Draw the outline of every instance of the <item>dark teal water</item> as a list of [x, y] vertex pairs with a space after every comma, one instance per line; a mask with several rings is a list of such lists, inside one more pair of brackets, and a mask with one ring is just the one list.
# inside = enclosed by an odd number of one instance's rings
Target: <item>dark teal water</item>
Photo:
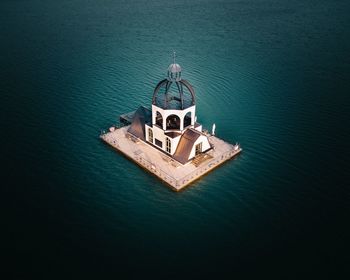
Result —
[[[1, 1], [0, 6], [0, 63], [2, 184], [1, 251], [6, 260], [1, 266], [9, 269], [14, 278], [79, 278], [93, 276], [98, 279], [131, 277], [196, 278], [210, 277], [214, 279], [269, 276], [281, 279], [293, 279], [322, 277], [336, 279], [349, 273], [349, 185], [350, 33], [350, 5], [348, 1], [276, 1], [215, 1], [211, 0], [175, 1], [94, 1], [90, 0], [52, 1]], [[198, 120], [208, 129], [215, 121], [218, 136], [230, 142], [240, 142], [245, 151], [239, 157], [196, 182], [183, 192], [174, 193], [159, 181], [102, 143], [98, 137], [100, 130], [116, 122], [119, 114], [150, 104], [153, 88], [164, 75], [174, 49], [178, 53], [177, 62], [183, 67], [183, 76], [192, 83], [196, 91]]]

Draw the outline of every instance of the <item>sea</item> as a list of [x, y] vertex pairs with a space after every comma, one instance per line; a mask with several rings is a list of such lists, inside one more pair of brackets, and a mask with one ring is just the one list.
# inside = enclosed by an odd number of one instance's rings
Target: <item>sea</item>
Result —
[[[349, 279], [350, 193], [349, 167], [350, 113], [350, 2], [345, 0], [328, 1], [324, 0], [175, 0], [171, 1], [151, 0], [61, 0], [2, 0], [0, 4], [0, 32], [1, 196], [1, 267], [7, 279]], [[159, 180], [99, 140], [100, 132], [119, 122], [119, 115], [137, 109], [140, 104], [150, 108], [154, 88], [166, 75], [167, 68], [173, 59], [173, 50], [182, 69], [182, 77], [193, 85], [196, 95], [197, 121], [210, 131], [215, 122], [217, 136], [231, 143], [239, 143], [244, 150], [241, 154], [179, 192], [175, 193]]]

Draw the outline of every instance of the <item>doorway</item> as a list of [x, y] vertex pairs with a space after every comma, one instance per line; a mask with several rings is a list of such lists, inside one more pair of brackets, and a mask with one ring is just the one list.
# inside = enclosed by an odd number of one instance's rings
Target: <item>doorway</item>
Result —
[[202, 151], [202, 142], [198, 144], [195, 146], [195, 156], [199, 155]]

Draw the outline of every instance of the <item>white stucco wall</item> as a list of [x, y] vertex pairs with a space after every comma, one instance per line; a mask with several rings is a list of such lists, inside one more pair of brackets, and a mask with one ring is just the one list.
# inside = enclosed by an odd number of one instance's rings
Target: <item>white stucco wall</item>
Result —
[[[149, 136], [148, 129], [150, 128], [146, 123], [145, 128], [145, 137], [146, 141], [150, 142], [149, 141]], [[153, 132], [153, 144], [154, 142], [154, 132], [152, 128], [151, 128]]]
[[162, 127], [165, 131], [166, 127], [166, 120], [168, 116], [173, 115], [177, 115], [180, 119], [180, 130], [182, 131], [184, 128], [184, 118], [187, 113], [191, 112], [191, 123], [192, 127], [194, 125], [195, 113], [195, 105], [192, 106], [183, 110], [177, 110], [167, 109], [165, 110], [161, 108], [154, 105], [152, 105], [152, 124], [156, 125], [156, 116], [158, 111], [162, 116], [163, 118], [163, 127]]
[[[191, 123], [190, 127], [194, 127], [195, 121], [195, 105], [192, 106], [183, 110], [175, 110], [169, 109], [165, 110], [154, 105], [152, 105], [152, 127], [145, 125], [146, 130], [145, 134], [146, 141], [150, 142], [149, 141], [148, 133], [148, 129], [151, 128], [153, 132], [153, 142], [152, 144], [159, 148], [161, 148], [155, 144], [155, 138], [162, 142], [162, 146], [161, 149], [166, 152], [166, 137], [171, 141], [171, 151], [170, 155], [173, 155], [175, 152], [180, 139], [180, 136], [173, 138], [165, 136], [166, 128], [166, 120], [168, 116], [173, 115], [177, 115], [180, 119], [180, 130], [176, 130], [181, 133], [185, 132], [184, 131], [184, 118], [187, 113], [191, 112]], [[201, 135], [196, 141], [191, 151], [189, 159], [195, 157], [195, 145], [202, 142], [202, 153], [210, 148], [209, 142], [206, 136]], [[162, 128], [156, 125], [156, 117], [158, 111], [162, 115], [163, 119], [163, 124]], [[198, 125], [195, 129], [201, 132], [202, 130], [202, 125]], [[175, 131], [173, 130], [167, 130], [170, 131]]]
[[[155, 139], [157, 139], [161, 141], [163, 143], [162, 148], [166, 147], [165, 146], [165, 138], [164, 131], [158, 127], [156, 126], [151, 127], [146, 124], [145, 126], [146, 130], [145, 132], [146, 134], [146, 141], [150, 142], [149, 141], [149, 137], [148, 130], [149, 128], [152, 129], [153, 133], [153, 143], [155, 146]], [[158, 146], [157, 146], [157, 147], [161, 148]]]
[[189, 159], [193, 158], [195, 155], [195, 149], [196, 145], [202, 142], [202, 152], [203, 152], [209, 149], [210, 147], [210, 145], [208, 139], [205, 135], [201, 135], [195, 142], [193, 146], [190, 154]]
[[[164, 135], [164, 131], [158, 127], [157, 126], [153, 126], [154, 138], [155, 139], [157, 139], [162, 142], [162, 148], [165, 152], [166, 142], [165, 143], [166, 136]], [[159, 149], [160, 147], [156, 145]], [[155, 145], [155, 141], [154, 139], [154, 143]]]
[[[152, 129], [153, 133], [153, 143], [156, 147], [160, 148], [166, 152], [166, 138], [169, 138], [171, 142], [171, 153], [169, 154], [173, 155], [175, 153], [176, 149], [177, 146], [180, 139], [180, 136], [179, 136], [175, 138], [168, 137], [165, 135], [163, 130], [156, 126], [150, 127], [147, 125], [145, 125], [146, 131], [146, 141], [150, 142], [149, 141], [148, 134], [148, 130], [149, 128]], [[159, 146], [155, 144], [155, 139], [157, 139], [162, 142], [162, 147], [159, 147]]]
[[198, 125], [200, 126], [195, 127], [195, 131], [196, 130], [200, 132], [202, 132], [202, 125]]
[[180, 140], [181, 136], [179, 136], [175, 138], [170, 138], [171, 142], [171, 154], [172, 156], [175, 152], [178, 144]]

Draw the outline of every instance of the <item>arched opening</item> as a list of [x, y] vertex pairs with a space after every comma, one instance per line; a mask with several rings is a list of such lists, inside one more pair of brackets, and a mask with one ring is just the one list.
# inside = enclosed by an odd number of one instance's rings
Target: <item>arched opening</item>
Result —
[[176, 115], [171, 115], [167, 117], [166, 122], [166, 127], [167, 131], [169, 129], [180, 129], [180, 118]]
[[153, 143], [153, 132], [151, 128], [149, 128], [148, 131], [148, 141], [152, 143]]
[[191, 112], [189, 112], [185, 115], [184, 120], [184, 128], [190, 125], [191, 125], [191, 114], [192, 116]]
[[156, 116], [156, 125], [161, 126], [159, 127], [163, 128], [163, 118], [160, 112], [157, 111]]
[[171, 153], [171, 140], [168, 138], [166, 138], [166, 151], [167, 153]]

